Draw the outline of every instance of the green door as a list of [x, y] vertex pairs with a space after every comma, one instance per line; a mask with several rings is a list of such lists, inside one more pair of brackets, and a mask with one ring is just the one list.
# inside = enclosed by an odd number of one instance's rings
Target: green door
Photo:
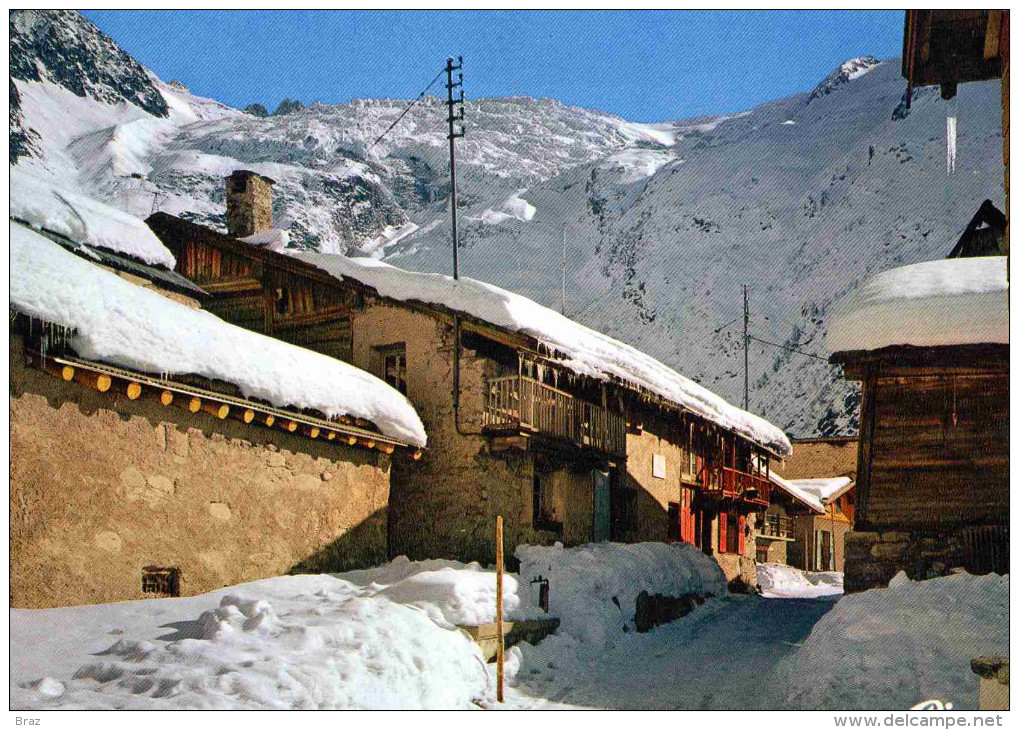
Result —
[[594, 508], [593, 521], [593, 542], [600, 542], [610, 540], [611, 522], [610, 518], [611, 510], [611, 473], [598, 470], [592, 470], [594, 498], [593, 503]]

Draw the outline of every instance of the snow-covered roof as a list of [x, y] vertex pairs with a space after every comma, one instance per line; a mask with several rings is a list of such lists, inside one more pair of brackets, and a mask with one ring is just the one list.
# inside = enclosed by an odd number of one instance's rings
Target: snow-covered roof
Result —
[[988, 343], [1008, 343], [1008, 283], [1006, 277], [1006, 257], [978, 257], [937, 260], [902, 267], [883, 272], [867, 280], [860, 288], [834, 315], [827, 337], [827, 345], [832, 352], [874, 350], [893, 345], [936, 346]]
[[16, 166], [9, 169], [10, 179], [10, 216], [26, 222], [33, 227], [62, 235], [78, 243], [91, 245], [131, 256], [148, 264], [164, 266], [172, 270], [175, 265], [175, 258], [143, 221], [127, 213], [23, 171]]
[[794, 482], [785, 479], [773, 472], [769, 472], [769, 478], [771, 482], [796, 500], [818, 514], [825, 514], [826, 511], [818, 496], [799, 486]]
[[427, 435], [415, 409], [403, 395], [379, 379], [342, 361], [237, 327], [205, 311], [192, 309], [127, 281], [80, 258], [27, 227], [10, 222], [10, 304], [21, 313], [75, 330], [70, 344], [83, 357], [151, 373], [195, 374], [236, 384], [245, 396], [263, 399], [279, 407], [316, 409], [329, 417], [347, 415], [373, 422], [385, 436], [423, 447]]
[[551, 352], [551, 357], [576, 373], [604, 380], [614, 378], [651, 392], [781, 455], [791, 455], [792, 448], [784, 432], [762, 418], [733, 406], [720, 397], [639, 350], [580, 324], [527, 298], [487, 283], [468, 278], [456, 280], [447, 275], [406, 271], [377, 260], [330, 254], [294, 253], [296, 257], [320, 268], [339, 279], [348, 278], [374, 288], [382, 296], [401, 301], [416, 301], [445, 306], [505, 329], [531, 336]]
[[787, 480], [793, 486], [816, 497], [819, 501], [830, 500], [842, 495], [852, 483], [852, 478], [844, 476], [842, 477]]
[[238, 240], [254, 245], [266, 248], [268, 250], [280, 252], [285, 249], [289, 243], [290, 238], [288, 230], [278, 229], [273, 229], [260, 232], [247, 237], [241, 238]]

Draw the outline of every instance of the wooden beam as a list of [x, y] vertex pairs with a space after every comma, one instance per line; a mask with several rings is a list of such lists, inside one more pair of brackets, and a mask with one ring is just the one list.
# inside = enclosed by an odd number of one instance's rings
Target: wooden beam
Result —
[[265, 418], [264, 422], [267, 427], [272, 427], [276, 421], [275, 416], [271, 414], [267, 414]]
[[245, 409], [240, 415], [242, 421], [246, 424], [250, 424], [254, 420], [255, 414], [254, 409]]
[[206, 401], [202, 403], [201, 409], [205, 412], [210, 414], [221, 420], [226, 418], [229, 414], [230, 408], [228, 405], [211, 401]]
[[133, 382], [129, 382], [125, 390], [125, 392], [129, 400], [135, 400], [140, 397], [142, 391], [142, 387], [139, 383]]
[[202, 403], [202, 399], [196, 396], [189, 399], [187, 406], [188, 410], [192, 413], [197, 413], [201, 409]]
[[1001, 26], [1003, 10], [989, 10], [988, 13], [983, 54], [984, 59], [987, 60], [1000, 55], [999, 47]]
[[112, 384], [112, 379], [108, 375], [86, 370], [76, 370], [73, 375], [73, 379], [76, 383], [90, 387], [100, 392], [107, 392], [110, 388]]
[[174, 392], [167, 390], [163, 390], [160, 395], [160, 401], [163, 406], [168, 406], [173, 402], [174, 398]]

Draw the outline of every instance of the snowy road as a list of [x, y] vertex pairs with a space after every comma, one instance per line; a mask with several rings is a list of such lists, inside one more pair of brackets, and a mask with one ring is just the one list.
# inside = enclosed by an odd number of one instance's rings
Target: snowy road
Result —
[[[774, 682], [776, 665], [808, 635], [816, 622], [836, 604], [831, 599], [768, 599], [746, 596], [732, 596], [708, 603], [688, 617], [656, 629], [645, 635], [628, 635], [612, 649], [595, 658], [582, 658], [560, 665], [555, 657], [551, 666], [535, 666], [537, 657], [525, 652], [525, 662], [518, 676], [519, 684], [507, 697], [510, 707], [546, 708], [571, 706], [622, 709], [768, 709], [766, 702], [779, 702], [773, 693], [761, 690]], [[733, 661], [733, 646], [740, 646], [738, 661]]]

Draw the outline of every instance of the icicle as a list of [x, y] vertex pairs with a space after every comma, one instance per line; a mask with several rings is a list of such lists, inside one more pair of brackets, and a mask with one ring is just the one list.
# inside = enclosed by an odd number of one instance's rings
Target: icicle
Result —
[[953, 116], [947, 116], [947, 174], [952, 175], [955, 170], [956, 157], [957, 149], [956, 145], [957, 137], [957, 117]]

